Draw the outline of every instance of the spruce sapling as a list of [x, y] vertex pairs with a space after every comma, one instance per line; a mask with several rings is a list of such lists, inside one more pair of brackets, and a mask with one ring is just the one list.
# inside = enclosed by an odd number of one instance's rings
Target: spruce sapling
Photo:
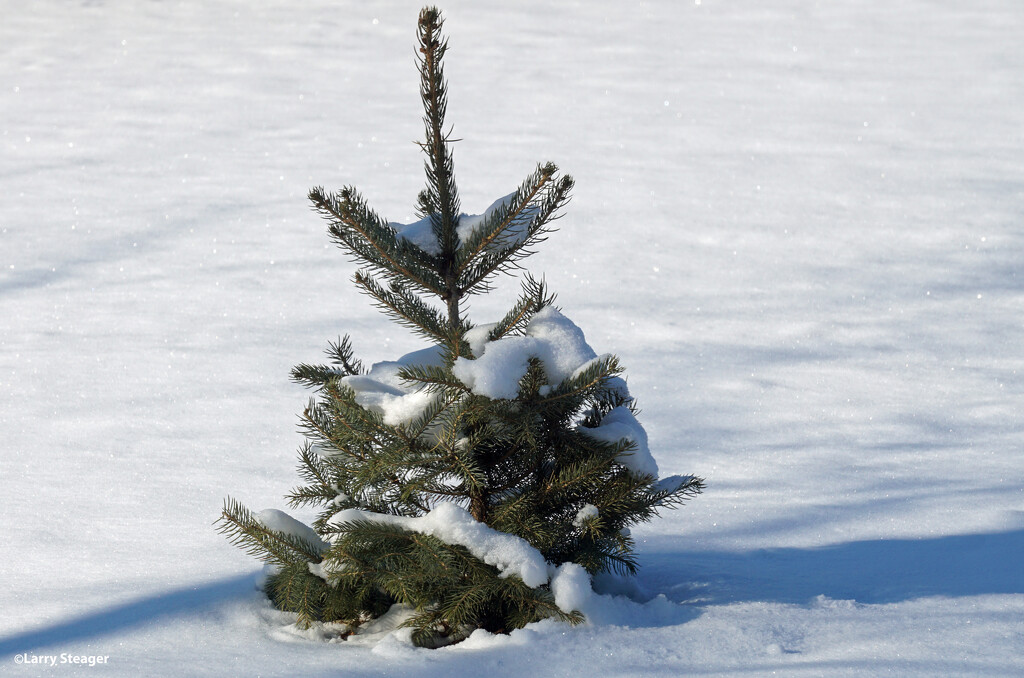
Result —
[[313, 207], [327, 222], [331, 239], [361, 265], [353, 281], [392, 321], [428, 341], [429, 348], [365, 370], [347, 336], [329, 345], [327, 365], [298, 364], [291, 376], [317, 393], [300, 417], [306, 441], [300, 452], [300, 484], [287, 497], [293, 507], [316, 506], [320, 512], [310, 528], [273, 509], [255, 514], [228, 498], [218, 524], [234, 543], [277, 566], [266, 587], [276, 606], [297, 613], [300, 623], [340, 622], [353, 632], [397, 603], [406, 605], [415, 643], [429, 647], [457, 641], [478, 628], [505, 633], [547, 616], [578, 624], [584, 615], [556, 601], [551, 581], [564, 572], [633, 574], [637, 565], [628, 528], [701, 492], [702, 480], [689, 475], [660, 479], [616, 357], [595, 355], [578, 327], [561, 314], [544, 282], [525, 274], [517, 303], [496, 323], [475, 326], [463, 312], [467, 297], [489, 292], [498, 273], [514, 273], [550, 231], [570, 197], [573, 180], [551, 163], [540, 164], [516, 190], [477, 216], [463, 215], [454, 176], [450, 132], [446, 131], [447, 87], [442, 64], [448, 47], [437, 8], [424, 8], [418, 19], [418, 49], [427, 185], [418, 198], [418, 223], [392, 224], [373, 211], [354, 188], [310, 191]]

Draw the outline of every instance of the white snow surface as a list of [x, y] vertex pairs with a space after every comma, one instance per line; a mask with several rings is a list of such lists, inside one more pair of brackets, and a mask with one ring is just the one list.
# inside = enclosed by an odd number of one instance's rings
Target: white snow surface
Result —
[[[632, 584], [601, 577], [599, 596], [576, 588], [589, 622], [575, 629], [549, 621], [501, 637], [478, 632], [464, 643], [437, 651], [412, 649], [398, 609], [355, 641], [332, 641], [332, 629], [298, 630], [254, 588], [261, 566], [211, 528], [226, 494], [252, 507], [277, 506], [295, 484], [296, 417], [310, 394], [287, 378], [294, 363], [320, 361], [325, 342], [346, 332], [367, 364], [407, 354], [422, 342], [380, 315], [348, 282], [355, 268], [333, 245], [305, 200], [309, 187], [355, 185], [387, 220], [410, 223], [422, 180], [421, 124], [412, 42], [419, 3], [247, 2], [38, 2], [6, 12], [0, 22], [0, 456], [0, 675], [7, 676], [548, 676], [1014, 676], [1024, 674], [1024, 428], [1024, 353], [1021, 349], [1024, 187], [1024, 10], [1018, 0], [830, 0], [540, 3], [445, 3], [455, 168], [465, 212], [479, 212], [547, 159], [574, 175], [577, 187], [557, 230], [525, 264], [546, 281], [591, 343], [620, 357], [662, 472], [706, 476], [705, 494], [633, 531], [641, 571]], [[494, 295], [474, 297], [467, 311], [474, 322], [501, 317], [516, 297], [519, 283], [499, 280]], [[102, 666], [59, 664], [61, 654], [110, 657]], [[56, 656], [53, 670], [15, 661]]]

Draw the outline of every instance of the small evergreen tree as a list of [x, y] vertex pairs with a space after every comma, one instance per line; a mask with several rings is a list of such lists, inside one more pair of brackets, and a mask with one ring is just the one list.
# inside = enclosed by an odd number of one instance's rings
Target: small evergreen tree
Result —
[[595, 355], [576, 326], [558, 312], [544, 283], [526, 274], [518, 301], [498, 323], [474, 326], [462, 313], [465, 298], [488, 291], [497, 273], [513, 271], [544, 237], [568, 200], [574, 182], [550, 163], [540, 165], [517, 189], [476, 218], [461, 214], [449, 136], [445, 130], [446, 86], [442, 64], [447, 46], [438, 9], [425, 8], [418, 20], [420, 91], [424, 106], [426, 187], [418, 199], [419, 222], [404, 226], [384, 221], [351, 186], [333, 194], [316, 187], [309, 195], [316, 210], [328, 221], [331, 239], [363, 265], [353, 280], [390, 318], [429, 341], [432, 348], [366, 370], [355, 357], [348, 336], [329, 346], [329, 365], [297, 365], [292, 378], [317, 390], [301, 417], [307, 441], [300, 451], [301, 484], [287, 496], [292, 507], [315, 505], [321, 510], [311, 528], [276, 510], [253, 513], [229, 498], [218, 523], [233, 542], [277, 566], [266, 587], [277, 607], [297, 613], [300, 623], [343, 622], [352, 630], [400, 602], [413, 610], [406, 622], [419, 645], [459, 641], [476, 627], [503, 633], [548, 616], [578, 624], [584, 617], [555, 598], [553, 579], [563, 573], [636, 572], [629, 526], [652, 518], [658, 509], [677, 505], [702, 490], [700, 478], [676, 476], [659, 481], [616, 357]]

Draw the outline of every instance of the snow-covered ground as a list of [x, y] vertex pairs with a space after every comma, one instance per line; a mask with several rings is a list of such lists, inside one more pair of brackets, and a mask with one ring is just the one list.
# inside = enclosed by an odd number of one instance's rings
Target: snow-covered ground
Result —
[[[310, 186], [355, 183], [387, 219], [410, 222], [421, 179], [421, 122], [412, 44], [418, 3], [43, 1], [6, 6], [0, 35], [0, 675], [262, 675], [913, 676], [1014, 676], [1024, 672], [1024, 37], [1024, 6], [1016, 0], [585, 2], [448, 3], [450, 97], [464, 209], [477, 214], [548, 158], [576, 177], [577, 189], [560, 229], [530, 261], [596, 350], [620, 356], [662, 472], [705, 475], [708, 491], [689, 505], [637, 530], [646, 604], [608, 598], [591, 600], [590, 624], [576, 629], [549, 623], [436, 651], [417, 650], [382, 632], [373, 643], [331, 643], [294, 633], [253, 587], [260, 567], [211, 526], [227, 493], [253, 507], [284, 507], [283, 495], [296, 483], [297, 416], [309, 394], [287, 380], [292, 364], [317, 360], [327, 340], [347, 331], [366, 362], [392, 359], [423, 346], [375, 312], [347, 281], [354, 268], [332, 245], [304, 197]], [[469, 310], [476, 322], [495, 320], [518, 287], [511, 281]], [[60, 664], [62, 654], [108, 658], [97, 666]], [[57, 671], [15, 663], [53, 655]]]

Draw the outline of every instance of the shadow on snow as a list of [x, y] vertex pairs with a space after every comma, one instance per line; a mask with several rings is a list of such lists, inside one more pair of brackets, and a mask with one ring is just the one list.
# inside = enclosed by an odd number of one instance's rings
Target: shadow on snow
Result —
[[[955, 597], [990, 594], [1024, 594], [1024, 529], [1000, 533], [948, 536], [931, 539], [905, 539], [861, 541], [820, 548], [789, 548], [734, 552], [657, 550], [657, 539], [647, 541], [650, 548], [641, 553], [640, 585], [651, 592], [664, 593], [671, 601], [691, 603], [683, 608], [646, 610], [637, 617], [638, 609], [629, 610], [627, 626], [654, 626], [682, 624], [698, 615], [700, 606], [757, 601], [806, 605], [818, 596], [871, 604], [892, 603], [929, 596]], [[0, 638], [0, 657], [87, 639], [205, 609], [253, 594], [254, 574], [248, 573], [200, 585], [180, 588], [72, 618], [67, 621]]]
[[252, 572], [243, 575], [222, 579], [199, 585], [184, 587], [113, 606], [103, 610], [77, 616], [66, 621], [0, 638], [0, 657], [23, 652], [29, 652], [53, 645], [67, 645], [73, 642], [109, 634], [174, 616], [187, 614], [214, 607], [227, 601], [252, 595], [255, 578]]
[[932, 596], [956, 597], [991, 594], [1024, 594], [1024, 529], [998, 533], [944, 536], [936, 538], [859, 541], [818, 548], [785, 548], [738, 552], [693, 551], [657, 551], [657, 539], [647, 542], [652, 549], [641, 553], [641, 584], [653, 592], [662, 592], [672, 600], [700, 605], [758, 601], [804, 604], [819, 596], [871, 604], [885, 604]]

